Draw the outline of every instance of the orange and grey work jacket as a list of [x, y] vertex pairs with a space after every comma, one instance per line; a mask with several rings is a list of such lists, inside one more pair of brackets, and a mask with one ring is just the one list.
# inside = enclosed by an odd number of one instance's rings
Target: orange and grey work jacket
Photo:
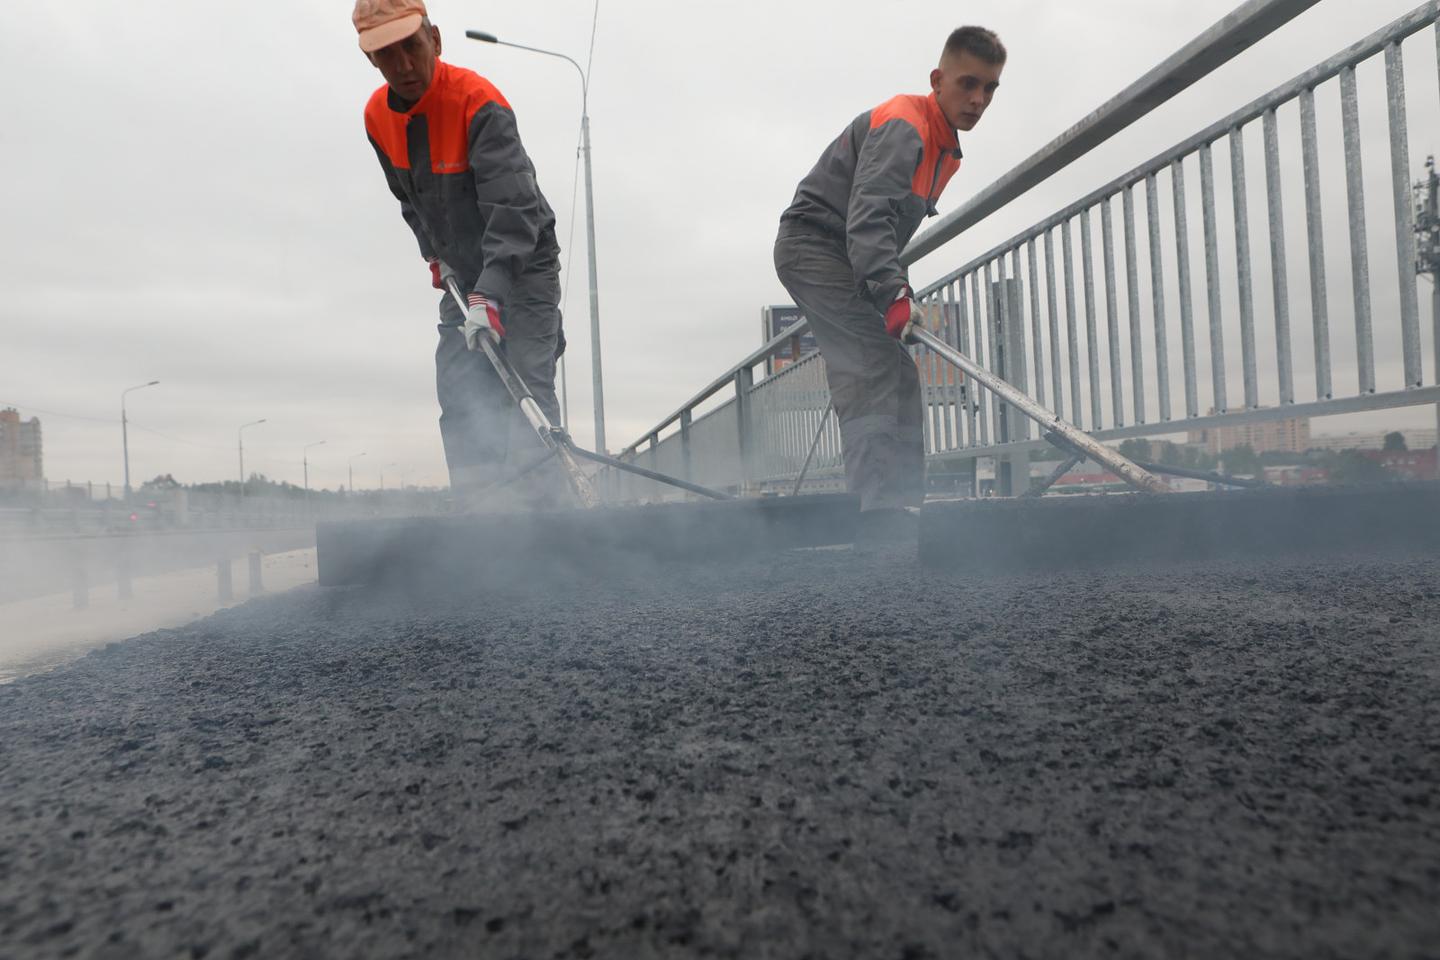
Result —
[[439, 258], [476, 291], [502, 304], [507, 300], [513, 283], [530, 265], [558, 260], [554, 214], [538, 188], [534, 167], [522, 145], [513, 112], [497, 88], [474, 72], [438, 61], [432, 83], [422, 98], [406, 109], [384, 85], [371, 96], [365, 111], [365, 126], [390, 188], [426, 259]]
[[861, 295], [883, 310], [901, 295], [908, 281], [898, 256], [926, 216], [936, 215], [936, 201], [959, 167], [961, 155], [956, 134], [933, 96], [900, 95], [857, 117], [826, 150], [810, 173], [802, 180], [790, 207], [781, 215], [782, 228], [801, 229], [835, 239], [845, 247]]

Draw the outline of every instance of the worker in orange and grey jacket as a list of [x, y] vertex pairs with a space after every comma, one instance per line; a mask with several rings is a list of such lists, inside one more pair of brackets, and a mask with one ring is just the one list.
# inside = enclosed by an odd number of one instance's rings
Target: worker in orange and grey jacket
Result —
[[913, 512], [924, 496], [923, 406], [917, 369], [903, 342], [908, 324], [920, 317], [900, 254], [925, 217], [936, 215], [936, 201], [961, 162], [957, 131], [973, 130], [992, 101], [1007, 55], [995, 33], [970, 25], [953, 31], [931, 76], [931, 95], [901, 95], [859, 116], [826, 149], [783, 214], [774, 253], [778, 277], [805, 314], [825, 362], [830, 391], [840, 427], [848, 487], [861, 500], [861, 538], [882, 540], [905, 536], [917, 527]]
[[[473, 506], [497, 502], [482, 496], [509, 460], [523, 460], [526, 442], [541, 449], [476, 342], [491, 329], [502, 338], [501, 348], [552, 424], [560, 421], [554, 383], [556, 362], [565, 347], [560, 315], [559, 252], [552, 211], [537, 184], [534, 166], [524, 149], [510, 105], [488, 79], [440, 60], [441, 37], [429, 20], [423, 0], [357, 0], [352, 17], [362, 50], [388, 81], [372, 95], [365, 109], [365, 127], [389, 186], [430, 267], [432, 285], [442, 290], [452, 276], [469, 301], [463, 307], [442, 292], [438, 344], [435, 357], [441, 432], [452, 488], [460, 502]], [[564, 478], [542, 470], [520, 495], [520, 506], [552, 503]]]

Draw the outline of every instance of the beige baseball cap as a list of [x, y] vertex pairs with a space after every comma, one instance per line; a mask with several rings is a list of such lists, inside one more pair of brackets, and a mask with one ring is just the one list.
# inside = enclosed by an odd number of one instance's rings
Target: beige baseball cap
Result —
[[423, 0], [357, 0], [352, 15], [352, 20], [359, 35], [359, 45], [362, 51], [370, 53], [411, 36], [420, 26], [423, 18], [428, 14]]

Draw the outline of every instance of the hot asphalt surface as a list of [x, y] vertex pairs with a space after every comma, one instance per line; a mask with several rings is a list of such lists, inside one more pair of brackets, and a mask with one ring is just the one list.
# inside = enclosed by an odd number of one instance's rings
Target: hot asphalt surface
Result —
[[828, 957], [1083, 956], [1438, 957], [1440, 942], [1440, 559], [1262, 563], [987, 580], [921, 572], [912, 555], [819, 550], [517, 595], [479, 592], [464, 601], [309, 588], [104, 649], [71, 666], [0, 689], [0, 957]]

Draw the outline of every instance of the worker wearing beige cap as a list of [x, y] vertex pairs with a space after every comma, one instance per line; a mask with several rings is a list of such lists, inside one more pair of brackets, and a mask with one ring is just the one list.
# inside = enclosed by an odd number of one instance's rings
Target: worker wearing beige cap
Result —
[[[521, 142], [513, 110], [495, 86], [477, 73], [440, 61], [441, 37], [420, 0], [357, 0], [352, 17], [361, 49], [386, 80], [365, 106], [365, 126], [389, 186], [430, 267], [434, 287], [444, 290], [443, 278], [454, 277], [469, 301], [463, 307], [442, 293], [436, 367], [441, 431], [453, 490], [460, 501], [474, 507], [495, 503], [483, 492], [503, 473], [506, 461], [529, 461], [527, 443], [540, 450], [483, 353], [475, 352], [476, 338], [491, 328], [502, 336], [502, 349], [551, 422], [560, 422], [554, 383], [556, 362], [564, 347], [559, 306], [559, 252], [552, 211], [537, 185], [534, 167]], [[555, 495], [555, 479], [534, 473], [519, 500], [542, 505]]]

